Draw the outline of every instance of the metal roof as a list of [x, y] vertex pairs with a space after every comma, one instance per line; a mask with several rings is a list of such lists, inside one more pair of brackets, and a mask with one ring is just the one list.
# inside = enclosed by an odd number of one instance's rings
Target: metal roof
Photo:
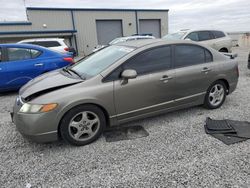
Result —
[[75, 33], [78, 31], [76, 30], [40, 30], [36, 31], [30, 30], [32, 31], [0, 31], [0, 35], [9, 35], [24, 34], [46, 34], [61, 33]]
[[54, 7], [56, 8], [50, 7], [28, 7], [25, 9], [30, 10], [57, 10], [61, 11], [59, 10], [66, 11], [64, 10], [73, 11], [71, 10], [78, 11], [169, 11], [169, 9], [126, 9], [116, 8], [118, 9], [114, 8], [58, 8]]

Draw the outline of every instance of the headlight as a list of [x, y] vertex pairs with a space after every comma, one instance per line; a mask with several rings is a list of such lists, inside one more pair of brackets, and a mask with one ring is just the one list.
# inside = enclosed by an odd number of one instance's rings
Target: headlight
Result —
[[23, 105], [20, 110], [20, 112], [25, 113], [33, 113], [44, 112], [48, 112], [54, 110], [57, 106], [57, 104], [56, 103], [44, 104], [43, 105], [39, 104], [32, 104], [27, 103], [23, 104]]

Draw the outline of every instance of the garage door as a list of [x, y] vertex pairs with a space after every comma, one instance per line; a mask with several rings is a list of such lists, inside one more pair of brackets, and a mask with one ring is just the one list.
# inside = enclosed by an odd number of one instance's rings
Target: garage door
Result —
[[118, 37], [122, 37], [122, 21], [120, 20], [97, 20], [96, 22], [97, 34], [98, 44], [101, 45], [105, 45], [109, 43], [112, 40]]
[[159, 38], [161, 37], [160, 24], [161, 26], [159, 19], [140, 19], [139, 22], [139, 28], [140, 34], [152, 34], [154, 37]]

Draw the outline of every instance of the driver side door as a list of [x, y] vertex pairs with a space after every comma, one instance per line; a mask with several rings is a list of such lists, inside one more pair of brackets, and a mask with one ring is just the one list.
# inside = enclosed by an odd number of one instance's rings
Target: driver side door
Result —
[[125, 122], [129, 120], [136, 119], [142, 116], [152, 115], [168, 108], [172, 107], [174, 104], [175, 93], [174, 92], [175, 72], [172, 68], [172, 50], [171, 46], [163, 46], [150, 49], [142, 52], [136, 55], [123, 64], [120, 68], [121, 72], [127, 69], [131, 69], [136, 70], [137, 74], [136, 78], [127, 80], [127, 82], [123, 82], [122, 78], [114, 81], [114, 95], [115, 105], [117, 116], [117, 120], [121, 123]]

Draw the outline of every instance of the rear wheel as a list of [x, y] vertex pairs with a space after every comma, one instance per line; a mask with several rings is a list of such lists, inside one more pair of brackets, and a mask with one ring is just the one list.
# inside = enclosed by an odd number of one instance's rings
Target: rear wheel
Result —
[[219, 81], [214, 82], [208, 89], [205, 97], [204, 106], [209, 109], [214, 109], [218, 108], [224, 103], [226, 96], [226, 86], [224, 82], [219, 80]]
[[100, 136], [104, 129], [106, 125], [105, 116], [101, 109], [93, 105], [83, 105], [72, 109], [68, 112], [66, 114], [63, 118], [60, 125], [60, 132], [63, 139], [67, 142], [73, 145], [80, 146], [82, 146], [90, 143], [94, 141]]

